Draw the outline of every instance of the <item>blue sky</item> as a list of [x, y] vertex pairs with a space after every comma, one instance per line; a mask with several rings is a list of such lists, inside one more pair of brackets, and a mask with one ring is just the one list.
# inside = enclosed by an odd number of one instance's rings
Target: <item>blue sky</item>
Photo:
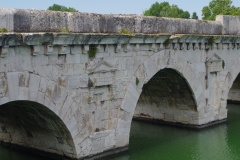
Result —
[[[151, 5], [152, 4], [156, 2], [157, 0], [37, 0], [39, 1], [33, 0], [0, 0], [0, 2], [2, 1], [1, 5], [0, 6], [2, 8], [10, 8], [31, 9], [46, 10], [47, 8], [55, 3], [69, 7], [73, 7], [81, 12], [89, 12], [107, 14], [111, 14], [109, 13], [116, 14], [122, 13], [131, 14], [136, 14], [141, 15], [143, 11], [144, 10], [148, 9]], [[181, 8], [188, 11], [192, 14], [192, 12], [196, 11], [199, 17], [201, 17], [201, 11], [203, 7], [203, 6], [207, 6], [209, 4], [210, 0], [164, 0], [171, 4], [175, 4], [179, 6], [179, 8]], [[240, 7], [240, 0], [233, 0], [233, 5]], [[163, 2], [164, 1], [157, 1], [159, 2]]]

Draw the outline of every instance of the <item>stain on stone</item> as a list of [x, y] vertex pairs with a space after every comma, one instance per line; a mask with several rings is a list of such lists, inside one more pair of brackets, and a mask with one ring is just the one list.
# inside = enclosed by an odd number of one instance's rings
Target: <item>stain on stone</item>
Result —
[[7, 81], [6, 77], [4, 73], [0, 73], [0, 98], [1, 98], [7, 95]]

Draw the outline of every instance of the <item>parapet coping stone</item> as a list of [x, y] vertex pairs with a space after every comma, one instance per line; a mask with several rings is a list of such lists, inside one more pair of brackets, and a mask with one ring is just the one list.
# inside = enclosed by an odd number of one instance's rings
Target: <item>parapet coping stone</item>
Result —
[[[73, 12], [64, 12], [44, 10], [36, 10], [32, 9], [28, 10], [20, 9], [0, 8], [0, 28], [7, 28], [9, 32], [18, 32], [22, 33], [37, 32], [63, 32], [63, 31], [71, 33], [104, 33], [108, 34], [113, 33], [120, 33], [122, 29], [125, 29], [131, 33], [158, 34], [158, 33], [175, 34], [199, 34], [212, 35], [235, 34], [240, 35], [240, 18], [232, 16], [217, 16], [216, 21], [209, 21], [188, 19], [170, 18], [147, 16], [139, 16], [132, 14], [99, 14], [95, 13]], [[237, 24], [233, 26], [234, 22]]]

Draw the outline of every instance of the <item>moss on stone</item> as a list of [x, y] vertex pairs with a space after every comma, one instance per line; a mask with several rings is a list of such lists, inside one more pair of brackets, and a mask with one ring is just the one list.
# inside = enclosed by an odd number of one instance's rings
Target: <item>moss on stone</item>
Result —
[[120, 30], [120, 34], [125, 34], [130, 36], [134, 36], [136, 35], [125, 28], [123, 28]]
[[8, 29], [6, 28], [1, 28], [0, 31], [0, 33], [8, 32]]
[[69, 28], [62, 27], [61, 32], [64, 33], [69, 33]]
[[208, 41], [208, 45], [213, 45], [215, 43], [216, 39], [217, 38], [213, 36], [209, 38]]
[[89, 48], [88, 54], [89, 58], [95, 58], [96, 55], [98, 51], [98, 49], [96, 45], [90, 45]]
[[169, 38], [167, 39], [163, 42], [163, 45], [166, 47], [170, 46], [169, 45], [172, 41], [173, 40]]
[[139, 80], [136, 76], [136, 85], [138, 85], [140, 81]]
[[224, 70], [225, 66], [225, 61], [223, 59], [222, 63], [222, 67]]

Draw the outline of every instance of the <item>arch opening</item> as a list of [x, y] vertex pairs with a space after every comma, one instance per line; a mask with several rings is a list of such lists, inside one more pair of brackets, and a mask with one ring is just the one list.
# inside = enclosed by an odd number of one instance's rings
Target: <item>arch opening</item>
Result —
[[152, 77], [143, 87], [142, 92], [139, 99], [135, 110], [134, 117], [136, 119], [150, 119], [159, 120], [163, 122], [167, 122], [187, 124], [192, 124], [194, 120], [194, 117], [197, 117], [197, 108], [196, 101], [190, 86], [187, 81], [180, 73], [173, 69], [166, 68], [161, 70]]
[[76, 156], [76, 152], [73, 140], [69, 131], [66, 126], [60, 118], [52, 111], [43, 105], [36, 102], [28, 101], [13, 101], [0, 106], [0, 141], [4, 144], [22, 149], [25, 148], [25, 150], [35, 152], [40, 151], [36, 153], [43, 154], [49, 156], [56, 156], [56, 155], [69, 157], [74, 159]]
[[229, 91], [228, 96], [228, 102], [231, 103], [240, 103], [240, 74], [238, 74], [238, 75], [234, 81]]

